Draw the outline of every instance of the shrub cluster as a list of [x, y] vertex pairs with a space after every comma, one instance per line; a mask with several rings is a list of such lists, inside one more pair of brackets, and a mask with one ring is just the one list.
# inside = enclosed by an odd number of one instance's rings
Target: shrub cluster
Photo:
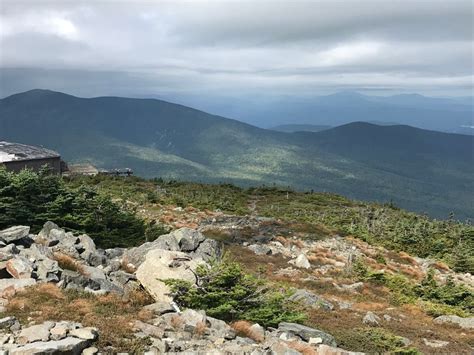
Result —
[[437, 316], [445, 314], [456, 314], [462, 316], [467, 316], [472, 314], [474, 310], [474, 292], [467, 287], [461, 284], [457, 284], [450, 278], [443, 284], [438, 283], [434, 277], [434, 271], [431, 269], [420, 283], [415, 283], [400, 275], [394, 275], [387, 273], [372, 270], [368, 267], [360, 260], [356, 260], [353, 266], [353, 271], [360, 280], [370, 282], [388, 287], [392, 291], [395, 298], [392, 300], [398, 303], [412, 303], [419, 301], [423, 304], [427, 313], [433, 316]]
[[208, 315], [217, 318], [230, 322], [238, 320], [245, 320], [258, 323], [264, 326], [276, 326], [281, 322], [301, 322], [306, 317], [296, 309], [296, 304], [287, 301], [289, 294], [285, 289], [273, 289], [268, 283], [244, 272], [239, 264], [226, 257], [222, 261], [211, 263], [210, 267], [202, 265], [196, 270], [197, 286], [186, 281], [173, 279], [164, 280], [171, 290], [176, 302], [182, 307], [198, 309], [204, 309]]
[[[103, 248], [120, 246], [125, 247], [141, 243], [145, 240], [146, 228], [144, 221], [136, 216], [133, 211], [128, 210], [114, 202], [109, 195], [98, 193], [96, 189], [82, 184], [74, 189], [66, 185], [60, 176], [50, 174], [48, 170], [44, 169], [39, 172], [24, 170], [18, 173], [8, 172], [4, 169], [0, 169], [0, 230], [14, 225], [26, 225], [31, 226], [34, 232], [39, 231], [45, 222], [49, 220], [68, 230], [79, 233], [86, 233], [91, 236], [98, 245]], [[152, 235], [157, 233], [148, 233]]]

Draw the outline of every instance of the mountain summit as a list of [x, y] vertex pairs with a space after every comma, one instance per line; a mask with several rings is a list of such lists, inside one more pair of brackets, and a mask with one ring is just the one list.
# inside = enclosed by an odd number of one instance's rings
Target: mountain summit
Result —
[[255, 184], [277, 184], [302, 189], [337, 192], [355, 198], [385, 202], [392, 201], [406, 208], [445, 218], [452, 210], [460, 218], [474, 217], [473, 194], [474, 189], [472, 155], [474, 137], [429, 131], [406, 126], [381, 126], [358, 122], [318, 132], [285, 133], [262, 129], [237, 121], [210, 114], [184, 106], [156, 99], [135, 99], [115, 97], [81, 98], [46, 90], [33, 90], [0, 100], [0, 139], [22, 143], [40, 145], [59, 151], [64, 158], [71, 162], [90, 162], [102, 168], [131, 168], [141, 176], [170, 178], [216, 182], [227, 181], [244, 185]]

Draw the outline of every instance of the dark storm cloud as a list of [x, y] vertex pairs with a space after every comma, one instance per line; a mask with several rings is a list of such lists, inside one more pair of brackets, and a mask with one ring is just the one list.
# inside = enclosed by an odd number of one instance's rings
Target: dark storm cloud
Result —
[[467, 94], [472, 90], [473, 70], [472, 1], [381, 0], [353, 1], [172, 1], [79, 1], [3, 0], [0, 9], [0, 42], [1, 92], [5, 94], [39, 85], [76, 93], [140, 95], [148, 93], [159, 94], [193, 94], [207, 92], [210, 96], [225, 92], [237, 95], [249, 95], [255, 92], [301, 95], [324, 90], [359, 87], [369, 90], [403, 90], [445, 94]]

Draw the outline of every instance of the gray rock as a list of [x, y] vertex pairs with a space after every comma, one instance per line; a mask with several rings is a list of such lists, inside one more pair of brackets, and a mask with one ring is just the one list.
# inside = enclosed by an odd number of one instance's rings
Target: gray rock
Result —
[[344, 291], [356, 292], [357, 290], [361, 289], [364, 285], [364, 283], [362, 282], [358, 282], [353, 284], [347, 285], [342, 285], [337, 288], [339, 288]]
[[295, 259], [289, 262], [299, 268], [303, 268], [307, 269], [311, 267], [310, 263], [305, 254], [301, 254]]
[[199, 247], [200, 243], [206, 239], [203, 234], [196, 230], [188, 228], [181, 228], [177, 230], [170, 233], [178, 242], [179, 247], [181, 251], [186, 252], [190, 252], [195, 251]]
[[234, 330], [225, 322], [221, 320], [212, 317], [206, 316], [206, 324], [212, 335], [217, 336], [221, 338], [223, 338], [227, 340], [231, 340], [236, 338], [236, 334]]
[[313, 293], [303, 289], [299, 289], [287, 299], [291, 300], [289, 301], [299, 302], [303, 304], [314, 308], [318, 308], [326, 310], [333, 310], [334, 308], [333, 304], [332, 304], [323, 298]]
[[181, 313], [180, 317], [183, 322], [185, 329], [186, 330], [192, 332], [199, 325], [197, 324], [202, 324], [206, 325], [206, 315], [204, 311], [196, 311], [191, 309], [187, 309]]
[[15, 255], [19, 254], [20, 251], [15, 244], [9, 244], [1, 248], [0, 249], [0, 262], [2, 261], [6, 261], [14, 257]]
[[53, 322], [45, 322], [42, 324], [35, 325], [25, 328], [23, 328], [17, 338], [16, 342], [21, 345], [22, 345], [39, 341], [48, 341], [50, 334], [50, 329], [54, 327], [55, 323]]
[[93, 355], [98, 353], [100, 351], [95, 347], [89, 347], [87, 348], [82, 351], [82, 355]]
[[167, 313], [171, 313], [175, 312], [175, 310], [171, 303], [165, 302], [156, 302], [154, 303], [143, 307], [143, 309], [151, 312], [156, 315], [162, 315]]
[[447, 346], [449, 343], [448, 341], [444, 341], [440, 340], [432, 339], [429, 340], [425, 338], [423, 338], [423, 341], [425, 345], [433, 348], [439, 348]]
[[250, 328], [251, 333], [255, 335], [257, 339], [258, 338], [263, 340], [264, 338], [265, 340], [265, 330], [262, 326], [257, 323], [254, 323]]
[[26, 226], [14, 226], [0, 231], [0, 240], [1, 240], [7, 244], [12, 242], [17, 241], [28, 236], [29, 235], [30, 227]]
[[28, 278], [30, 279], [0, 279], [0, 296], [5, 295], [3, 294], [7, 291], [11, 291], [15, 292], [19, 290], [24, 289], [25, 287], [34, 285], [37, 281], [32, 278]]
[[194, 258], [200, 258], [206, 261], [217, 260], [221, 259], [223, 252], [222, 243], [218, 241], [211, 239], [205, 239], [194, 252], [191, 252], [190, 255]]
[[101, 279], [105, 280], [106, 278], [105, 273], [101, 270], [95, 267], [90, 266], [86, 265], [81, 265], [82, 271], [83, 276], [84, 276], [91, 279]]
[[60, 340], [66, 338], [67, 335], [69, 331], [76, 328], [76, 327], [71, 324], [72, 323], [65, 321], [60, 322], [56, 323], [54, 327], [50, 329], [50, 339], [53, 340]]
[[60, 229], [56, 224], [50, 221], [47, 221], [43, 226], [42, 230], [38, 233], [37, 238], [42, 241], [49, 240], [51, 230], [56, 229]]
[[326, 355], [365, 355], [365, 353], [361, 352], [355, 352], [349, 351], [339, 348], [333, 347], [326, 345], [323, 344], [318, 346], [317, 350], [317, 354]]
[[115, 283], [123, 287], [124, 286], [130, 281], [138, 280], [137, 279], [137, 277], [133, 274], [127, 273], [123, 271], [119, 270], [119, 271], [112, 272], [109, 274], [109, 278]]
[[78, 338], [86, 340], [90, 340], [92, 341], [98, 338], [98, 334], [99, 336], [97, 328], [91, 327], [83, 327], [85, 328], [80, 328], [74, 329], [69, 331], [69, 335]]
[[256, 254], [259, 255], [270, 255], [272, 254], [272, 250], [269, 246], [260, 244], [253, 244], [247, 247]]
[[32, 274], [34, 270], [33, 263], [26, 258], [18, 255], [11, 259], [6, 262], [6, 269], [8, 273], [16, 279], [28, 279], [32, 278]]
[[9, 316], [0, 319], [0, 329], [7, 329], [9, 328], [17, 322], [16, 318], [13, 316]]
[[283, 322], [278, 325], [278, 332], [285, 332], [297, 336], [303, 340], [308, 342], [310, 338], [318, 338], [318, 337], [322, 339], [322, 343], [328, 345], [333, 346], [337, 346], [336, 342], [333, 336], [320, 330], [308, 327], [300, 324]]
[[77, 355], [81, 354], [82, 350], [89, 346], [89, 341], [87, 340], [72, 337], [68, 337], [57, 341], [37, 342], [32, 343], [10, 350], [9, 355], [22, 355], [45, 354], [62, 354], [60, 353], [68, 354]]
[[97, 252], [95, 244], [93, 240], [87, 235], [83, 234], [78, 237], [79, 241], [80, 242], [76, 245], [76, 249], [80, 255], [81, 258], [86, 261], [89, 262], [90, 259], [92, 255], [93, 255]]
[[181, 252], [156, 249], [148, 252], [146, 256], [146, 260], [140, 265], [136, 273], [137, 279], [155, 300], [170, 303], [172, 300], [169, 287], [161, 280], [170, 279], [180, 279], [194, 283], [196, 280], [194, 272], [198, 266], [203, 263], [201, 260], [193, 260], [186, 254]]
[[164, 333], [163, 329], [160, 328], [156, 326], [137, 320], [136, 320], [134, 324], [134, 328], [142, 332], [147, 336], [148, 336], [161, 339], [162, 338]]
[[37, 270], [35, 272], [38, 280], [49, 282], [58, 282], [60, 279], [61, 271], [62, 271], [59, 267], [57, 260], [47, 259], [42, 260], [38, 260], [36, 263]]
[[377, 315], [370, 311], [368, 311], [362, 320], [364, 324], [374, 326], [378, 326], [380, 321], [380, 317], [377, 316]]
[[455, 324], [464, 329], [474, 329], [474, 317], [463, 318], [455, 315], [444, 315], [438, 317], [434, 319], [434, 322], [438, 324]]

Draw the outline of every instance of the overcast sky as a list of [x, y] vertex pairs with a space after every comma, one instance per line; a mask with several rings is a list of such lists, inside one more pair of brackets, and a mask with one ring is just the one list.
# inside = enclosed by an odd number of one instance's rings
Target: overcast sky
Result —
[[0, 0], [0, 39], [1, 95], [41, 87], [87, 96], [106, 95], [149, 96], [170, 98], [202, 95], [208, 98], [224, 96], [304, 96], [350, 89], [385, 94], [403, 92], [417, 92], [433, 96], [472, 95], [473, 83], [473, 1], [440, 0], [267, 1], [124, 1], [82, 1]]

